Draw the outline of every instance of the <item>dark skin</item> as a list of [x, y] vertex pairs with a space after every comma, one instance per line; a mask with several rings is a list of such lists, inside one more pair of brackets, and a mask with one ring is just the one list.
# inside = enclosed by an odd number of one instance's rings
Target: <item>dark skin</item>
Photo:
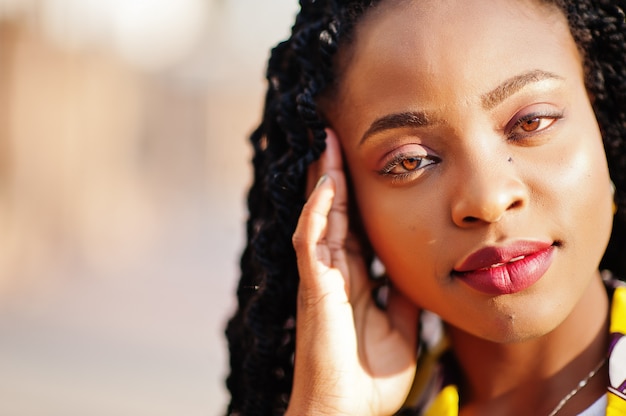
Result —
[[[322, 102], [330, 124], [327, 152], [310, 176], [328, 175], [307, 202], [294, 237], [301, 276], [294, 389], [289, 411], [295, 414], [391, 414], [400, 408], [415, 372], [415, 324], [419, 309], [433, 310], [447, 322], [454, 352], [463, 372], [460, 415], [502, 414], [513, 415], [546, 414], [601, 360], [606, 350], [608, 300], [597, 269], [610, 234], [612, 193], [600, 134], [584, 84], [582, 60], [560, 11], [531, 1], [385, 1], [357, 25], [354, 43], [339, 53], [339, 88]], [[521, 290], [513, 275], [513, 291], [498, 294], [486, 293], [469, 285], [454, 272], [476, 251], [489, 246], [504, 250], [525, 245], [530, 241], [550, 245], [552, 253], [539, 280]], [[395, 288], [387, 312], [378, 311], [373, 304], [363, 262], [348, 229], [347, 201], [342, 153], [351, 176], [355, 198], [369, 241], [386, 268]], [[577, 414], [606, 392], [606, 367], [558, 413]], [[527, 263], [536, 254], [530, 251], [519, 258]]]

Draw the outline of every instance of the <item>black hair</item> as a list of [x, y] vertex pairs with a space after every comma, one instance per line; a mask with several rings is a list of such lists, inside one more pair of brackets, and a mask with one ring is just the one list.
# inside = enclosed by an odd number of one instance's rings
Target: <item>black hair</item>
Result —
[[[254, 175], [248, 198], [247, 243], [241, 259], [241, 275], [237, 291], [238, 308], [229, 322], [226, 330], [229, 346], [231, 371], [226, 383], [232, 397], [228, 409], [228, 415], [264, 415], [283, 414], [287, 406], [292, 386], [295, 339], [296, 298], [299, 279], [295, 254], [291, 241], [304, 201], [308, 165], [320, 157], [325, 147], [325, 122], [315, 100], [333, 88], [337, 79], [333, 62], [337, 50], [351, 42], [355, 24], [362, 15], [380, 1], [374, 0], [300, 0], [301, 7], [289, 39], [277, 45], [272, 51], [267, 70], [268, 87], [262, 121], [250, 138], [254, 151], [253, 163]], [[584, 58], [587, 86], [602, 133], [611, 176], [615, 184], [618, 212], [615, 216], [611, 240], [600, 265], [618, 275], [626, 276], [626, 180], [626, 25], [624, 15], [626, 0], [541, 0], [559, 7], [567, 17], [571, 32]]]

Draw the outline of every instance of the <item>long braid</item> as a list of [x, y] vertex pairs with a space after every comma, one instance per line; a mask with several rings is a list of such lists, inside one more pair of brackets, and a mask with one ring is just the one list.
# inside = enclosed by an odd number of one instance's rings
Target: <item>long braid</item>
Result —
[[[350, 41], [354, 25], [361, 16], [378, 2], [371, 0], [301, 0], [301, 10], [292, 29], [291, 37], [273, 49], [267, 68], [268, 88], [262, 122], [250, 137], [254, 151], [253, 164], [254, 172], [253, 183], [248, 195], [247, 243], [241, 259], [241, 276], [237, 291], [238, 309], [229, 322], [226, 331], [229, 343], [231, 372], [226, 382], [231, 394], [228, 415], [254, 415], [283, 414], [288, 402], [293, 380], [293, 355], [295, 348], [296, 295], [299, 278], [291, 238], [305, 199], [304, 193], [308, 166], [321, 155], [325, 147], [324, 121], [318, 110], [316, 98], [334, 87], [337, 81], [333, 69], [333, 59], [337, 49]], [[560, 6], [568, 18], [572, 33], [584, 55], [588, 89], [594, 98], [594, 109], [603, 133], [611, 174], [616, 186], [619, 213], [615, 221], [612, 238], [602, 264], [621, 276], [626, 276], [626, 265], [619, 252], [626, 244], [626, 47], [624, 14], [625, 0], [544, 1]]]

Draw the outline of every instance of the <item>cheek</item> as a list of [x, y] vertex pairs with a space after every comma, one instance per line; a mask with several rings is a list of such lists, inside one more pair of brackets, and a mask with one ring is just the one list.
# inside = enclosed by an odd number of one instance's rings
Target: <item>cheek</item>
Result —
[[612, 222], [612, 198], [607, 163], [599, 132], [593, 128], [585, 132], [582, 128], [578, 136], [572, 135], [569, 143], [560, 147], [554, 152], [547, 152], [542, 164], [544, 168], [537, 171], [534, 181], [541, 184], [532, 188], [536, 191], [538, 208], [550, 221], [547, 226], [552, 226], [561, 233], [555, 237], [563, 239], [564, 248], [575, 254], [572, 263], [572, 267], [596, 268], [605, 250], [611, 230]]
[[395, 283], [403, 286], [398, 279], [414, 282], [420, 276], [435, 274], [439, 268], [436, 263], [437, 253], [441, 248], [446, 218], [441, 193], [430, 193], [425, 197], [415, 188], [395, 188], [387, 185], [382, 181], [362, 181], [355, 184], [355, 194], [360, 211], [361, 219], [370, 242], [377, 255], [386, 267], [388, 273]]
[[599, 258], [606, 247], [612, 224], [612, 196], [610, 190], [610, 182], [605, 155], [599, 139], [597, 143], [576, 159], [573, 165], [574, 171], [569, 178], [564, 178], [563, 188], [569, 190], [562, 200], [565, 205], [571, 207], [573, 219], [575, 214], [575, 223], [570, 224], [571, 230], [577, 230], [577, 235], [584, 236], [580, 240], [583, 246], [597, 247], [595, 251]]

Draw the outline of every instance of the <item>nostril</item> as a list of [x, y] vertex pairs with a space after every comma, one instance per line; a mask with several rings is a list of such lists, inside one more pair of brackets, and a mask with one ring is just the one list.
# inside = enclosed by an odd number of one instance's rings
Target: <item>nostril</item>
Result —
[[521, 207], [522, 203], [523, 202], [519, 200], [515, 200], [509, 207], [509, 209], [515, 209]]
[[477, 222], [480, 220], [477, 217], [469, 216], [466, 217], [462, 220], [466, 223], [472, 224]]

